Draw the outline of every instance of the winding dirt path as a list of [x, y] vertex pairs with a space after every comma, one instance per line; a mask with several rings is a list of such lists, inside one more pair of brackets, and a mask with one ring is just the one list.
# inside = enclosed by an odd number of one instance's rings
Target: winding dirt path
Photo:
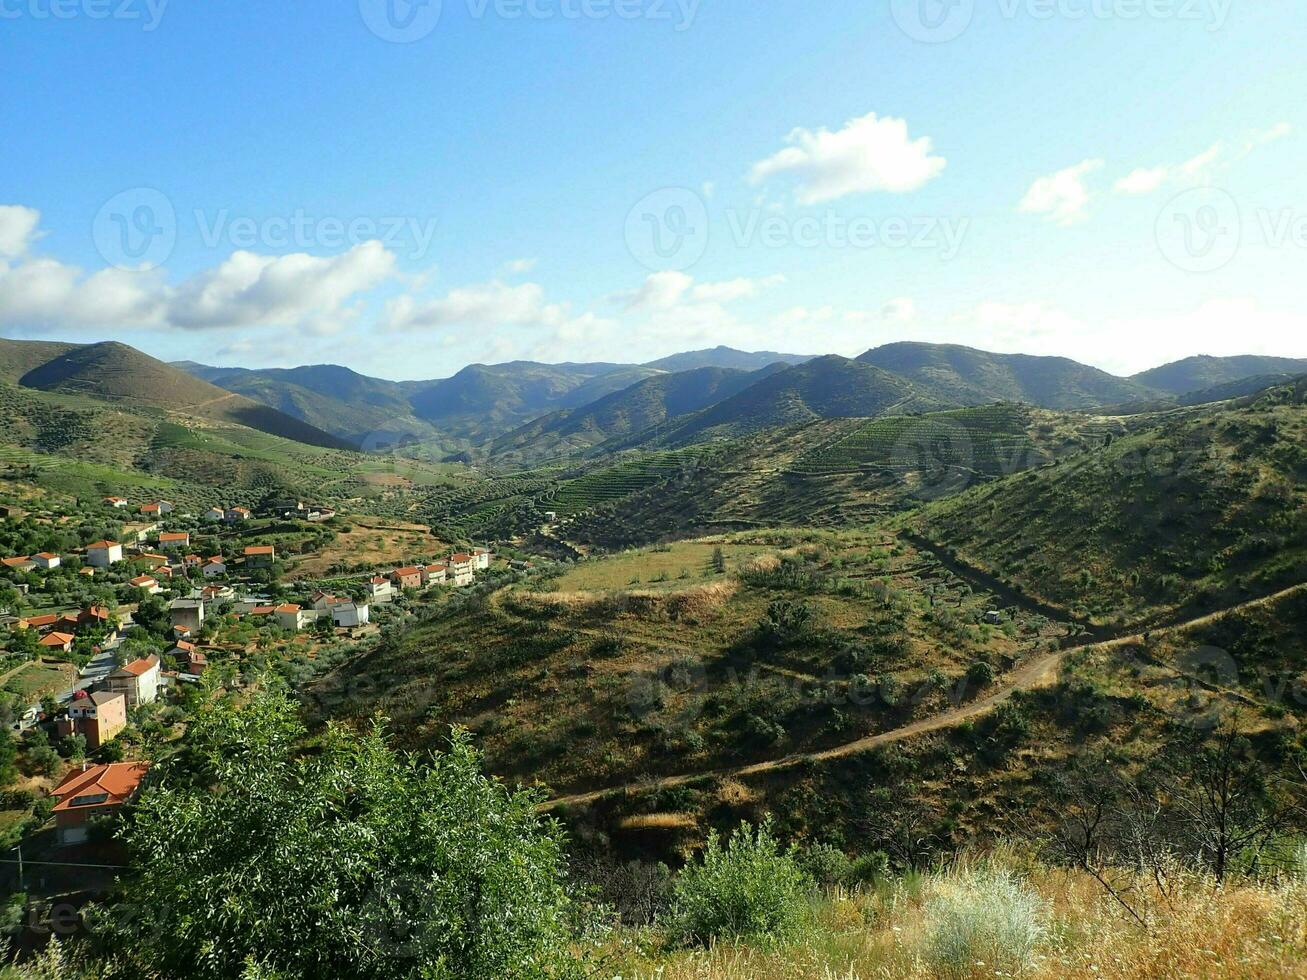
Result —
[[[881, 746], [951, 727], [988, 712], [1007, 700], [1018, 691], [1035, 689], [1055, 679], [1059, 667], [1070, 654], [1086, 648], [1112, 648], [1142, 641], [1145, 635], [1141, 632], [1103, 640], [1093, 640], [1036, 657], [1006, 675], [1001, 686], [985, 697], [889, 731], [865, 737], [828, 749], [815, 752], [793, 754], [767, 761], [660, 778], [555, 798], [543, 804], [541, 809], [546, 811], [565, 806], [584, 806], [613, 796], [636, 795], [727, 777], [745, 777], [789, 769], [799, 765], [847, 757]], [[1307, 582], [1284, 590], [1192, 619], [1147, 631], [1152, 635], [1172, 633], [1213, 622], [1233, 612], [1270, 604], [1294, 594], [1307, 591]], [[1246, 701], [1246, 697], [1238, 692], [1221, 691]]]

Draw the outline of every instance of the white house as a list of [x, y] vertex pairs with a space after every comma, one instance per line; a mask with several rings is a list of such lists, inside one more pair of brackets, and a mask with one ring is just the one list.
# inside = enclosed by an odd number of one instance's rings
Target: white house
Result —
[[251, 511], [242, 507], [234, 507], [228, 509], [225, 513], [224, 519], [228, 522], [233, 523], [247, 521], [252, 517]]
[[152, 703], [157, 700], [160, 681], [160, 662], [158, 657], [152, 656], [125, 665], [109, 674], [104, 681], [109, 692], [125, 694], [127, 701], [127, 708], [132, 709], [139, 705]]
[[204, 519], [211, 521], [224, 521], [226, 512], [222, 507], [211, 507], [204, 512]]
[[423, 568], [423, 584], [443, 584], [447, 581], [448, 569], [446, 565], [442, 563], [434, 563]]
[[492, 554], [488, 549], [478, 548], [473, 551], [474, 566], [475, 570], [488, 570], [492, 559]]
[[129, 501], [125, 498], [114, 496], [104, 497], [104, 502], [113, 508], [118, 509], [129, 507]]
[[448, 561], [449, 577], [456, 587], [463, 587], [473, 584], [475, 576], [475, 560], [472, 555], [464, 553], [454, 553]]
[[222, 577], [227, 574], [227, 566], [220, 556], [214, 556], [207, 560], [201, 569], [203, 576], [207, 579]]
[[368, 624], [370, 620], [370, 607], [367, 603], [360, 604], [350, 601], [333, 605], [330, 609], [333, 622], [336, 626], [344, 628], [352, 628]]
[[283, 630], [298, 631], [303, 629], [308, 619], [307, 613], [300, 606], [293, 604], [284, 604], [275, 608], [274, 613], [278, 624]]
[[383, 601], [389, 601], [393, 598], [394, 592], [393, 585], [390, 579], [385, 577], [374, 577], [369, 581], [368, 586], [369, 594], [373, 599]]
[[61, 560], [59, 555], [51, 553], [41, 553], [32, 556], [32, 561], [39, 567], [46, 570], [54, 569], [60, 566]]
[[142, 589], [151, 595], [156, 595], [162, 592], [162, 589], [156, 580], [152, 577], [143, 575], [133, 579], [128, 584], [133, 588]]
[[123, 561], [123, 548], [121, 544], [105, 540], [87, 546], [87, 565], [98, 568], [105, 568]]

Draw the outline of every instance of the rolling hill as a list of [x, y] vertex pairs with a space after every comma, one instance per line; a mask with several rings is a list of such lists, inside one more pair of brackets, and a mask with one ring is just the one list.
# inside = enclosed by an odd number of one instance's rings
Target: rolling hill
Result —
[[218, 368], [182, 361], [175, 366], [220, 387], [260, 402], [357, 445], [372, 449], [399, 443], [435, 439], [441, 434], [434, 425], [416, 417], [409, 402], [410, 392], [404, 384], [364, 376], [344, 367], [326, 365], [281, 369], [250, 370], [239, 368]]
[[767, 429], [835, 418], [865, 418], [888, 414], [904, 414], [940, 408], [944, 403], [920, 392], [910, 381], [874, 366], [830, 354], [766, 376], [736, 394], [688, 418], [657, 437], [665, 445], [685, 445], [709, 439], [737, 437]]
[[1296, 375], [1307, 374], [1307, 359], [1247, 355], [1226, 357], [1194, 356], [1142, 372], [1130, 379], [1151, 388], [1179, 396], [1263, 375]]
[[579, 408], [555, 413], [533, 421], [498, 439], [492, 444], [491, 456], [495, 459], [539, 460], [568, 453], [583, 452], [610, 440], [644, 431], [678, 417], [702, 410], [735, 394], [769, 375], [786, 369], [782, 363], [756, 372], [724, 368], [705, 367], [652, 377]]
[[907, 342], [884, 345], [860, 355], [858, 360], [908, 378], [923, 391], [944, 402], [959, 405], [975, 405], [998, 401], [1023, 402], [1041, 407], [1062, 410], [1091, 408], [1142, 399], [1155, 393], [1139, 380], [1124, 379], [1066, 358], [992, 353], [961, 346]]
[[715, 348], [676, 354], [646, 363], [646, 367], [672, 372], [679, 372], [709, 367], [714, 368], [754, 371], [779, 363], [790, 365], [796, 365], [812, 359], [812, 356], [797, 355], [765, 351], [761, 352], [747, 352], [724, 346], [719, 346]]
[[934, 542], [945, 543], [966, 561], [1008, 580], [1027, 594], [1082, 616], [1106, 622], [1124, 616], [1135, 619], [1235, 602], [1307, 579], [1307, 381], [1276, 388], [1242, 403], [1175, 411], [1159, 416], [1159, 424], [1111, 442], [1108, 447], [939, 501], [907, 519], [911, 527]]
[[[84, 395], [111, 401], [235, 423], [309, 445], [335, 449], [351, 449], [351, 444], [268, 406], [210, 384], [127, 346], [113, 341], [94, 344], [69, 346], [17, 378], [19, 386], [47, 391]], [[25, 353], [32, 362], [52, 349], [45, 347]]]

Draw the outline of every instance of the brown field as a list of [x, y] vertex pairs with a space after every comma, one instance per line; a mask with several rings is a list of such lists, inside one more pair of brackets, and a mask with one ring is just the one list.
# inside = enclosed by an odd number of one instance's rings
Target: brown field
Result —
[[432, 537], [429, 526], [360, 515], [350, 515], [346, 521], [353, 527], [349, 532], [339, 533], [335, 541], [320, 551], [305, 557], [296, 567], [297, 573], [308, 577], [325, 576], [333, 566], [361, 564], [379, 566], [404, 562], [425, 555], [435, 555], [446, 549], [446, 543]]

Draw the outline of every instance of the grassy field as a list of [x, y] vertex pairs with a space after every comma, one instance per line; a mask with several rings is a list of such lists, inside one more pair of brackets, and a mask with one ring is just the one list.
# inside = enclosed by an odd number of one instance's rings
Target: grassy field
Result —
[[420, 556], [438, 554], [448, 546], [432, 536], [427, 526], [393, 521], [381, 518], [359, 516], [349, 519], [350, 531], [340, 531], [327, 546], [299, 560], [294, 572], [301, 577], [317, 578], [329, 574], [333, 568], [407, 563]]
[[5, 688], [30, 702], [36, 701], [47, 694], [54, 694], [68, 689], [77, 680], [77, 670], [71, 664], [43, 661], [34, 661], [24, 669], [16, 672], [5, 682]]
[[580, 562], [556, 580], [559, 591], [619, 591], [634, 587], [646, 587], [673, 590], [706, 583], [721, 577], [714, 567], [714, 555], [720, 549], [728, 572], [736, 572], [754, 558], [772, 551], [767, 545], [723, 538], [681, 542], [624, 552], [597, 560]]

